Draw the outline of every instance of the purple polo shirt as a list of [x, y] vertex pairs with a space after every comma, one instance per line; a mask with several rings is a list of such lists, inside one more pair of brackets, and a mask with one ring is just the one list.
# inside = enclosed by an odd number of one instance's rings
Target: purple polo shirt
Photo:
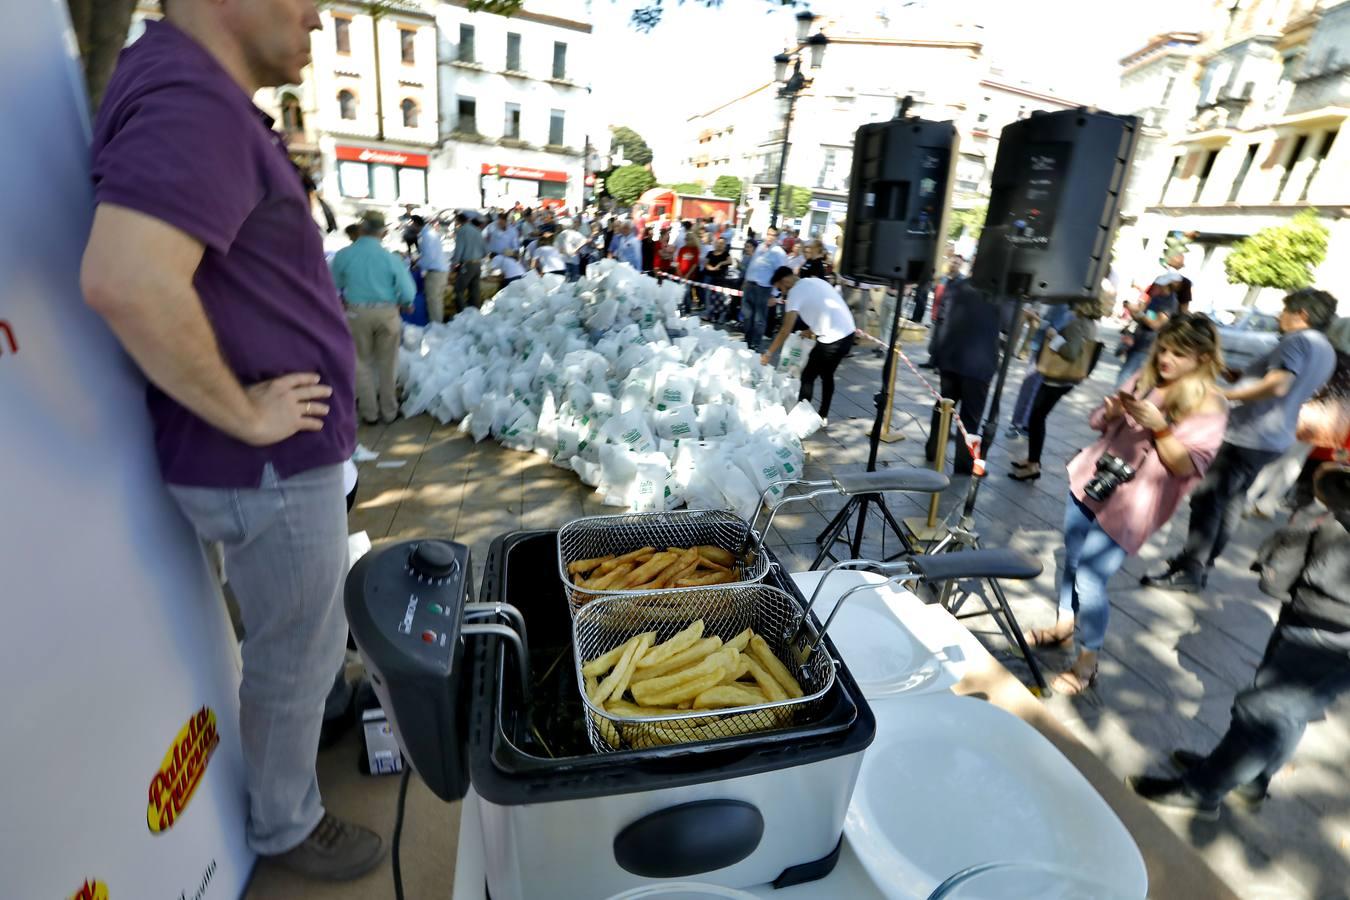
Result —
[[322, 241], [298, 173], [266, 116], [201, 46], [172, 24], [150, 21], [143, 36], [122, 53], [98, 115], [93, 142], [93, 180], [97, 202], [129, 208], [164, 221], [201, 241], [206, 249], [193, 281], [227, 364], [245, 386], [293, 372], [317, 372], [334, 391], [322, 431], [302, 432], [270, 447], [252, 447], [212, 427], [152, 385], [147, 396], [164, 480], [177, 485], [238, 488], [257, 487], [269, 462], [282, 478], [349, 459], [355, 445], [354, 346], [323, 252]]

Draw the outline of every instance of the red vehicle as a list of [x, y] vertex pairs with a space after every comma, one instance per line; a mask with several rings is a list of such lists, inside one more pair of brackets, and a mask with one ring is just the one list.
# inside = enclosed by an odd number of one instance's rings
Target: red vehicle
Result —
[[692, 221], [712, 217], [717, 224], [727, 221], [736, 224], [736, 201], [722, 197], [679, 194], [667, 188], [652, 188], [642, 194], [633, 207], [633, 217], [640, 227], [656, 221]]

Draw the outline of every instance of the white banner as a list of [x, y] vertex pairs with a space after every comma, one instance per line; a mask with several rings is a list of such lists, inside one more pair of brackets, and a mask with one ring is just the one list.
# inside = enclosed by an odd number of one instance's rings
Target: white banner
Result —
[[8, 0], [0, 6], [0, 120], [8, 124], [0, 152], [0, 408], [0, 871], [0, 896], [17, 898], [105, 898], [109, 900], [221, 900], [240, 896], [253, 861], [244, 841], [245, 801], [237, 725], [238, 658], [224, 607], [196, 540], [173, 506], [158, 476], [140, 376], [101, 321], [82, 303], [77, 272], [93, 209], [88, 169], [88, 130], [80, 70], [63, 0]]

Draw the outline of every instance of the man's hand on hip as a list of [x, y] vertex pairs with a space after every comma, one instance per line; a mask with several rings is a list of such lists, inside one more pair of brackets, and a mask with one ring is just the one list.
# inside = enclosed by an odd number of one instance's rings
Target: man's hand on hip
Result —
[[266, 446], [278, 443], [301, 431], [315, 432], [323, 429], [323, 420], [331, 408], [325, 401], [332, 395], [332, 387], [320, 383], [320, 376], [315, 373], [293, 373], [246, 387], [246, 394], [254, 412], [253, 422], [247, 433], [237, 436], [252, 446]]

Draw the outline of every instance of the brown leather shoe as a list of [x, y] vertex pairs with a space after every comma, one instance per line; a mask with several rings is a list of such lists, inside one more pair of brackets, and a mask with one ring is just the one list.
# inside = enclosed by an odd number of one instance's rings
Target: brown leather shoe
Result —
[[303, 843], [288, 851], [267, 858], [288, 869], [308, 878], [327, 881], [346, 881], [358, 878], [374, 869], [382, 861], [385, 850], [381, 837], [371, 830], [342, 820], [326, 812], [319, 823]]

